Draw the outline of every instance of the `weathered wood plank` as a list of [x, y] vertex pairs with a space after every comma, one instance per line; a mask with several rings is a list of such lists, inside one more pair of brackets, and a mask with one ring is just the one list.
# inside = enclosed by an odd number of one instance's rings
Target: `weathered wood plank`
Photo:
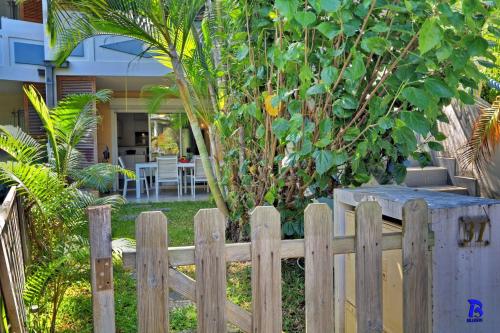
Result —
[[[172, 267], [191, 265], [195, 263], [194, 258], [195, 246], [185, 246], [183, 247], [170, 247], [168, 250], [169, 262]], [[246, 262], [251, 260], [251, 243], [238, 243], [234, 244], [225, 244], [226, 262]], [[304, 239], [298, 239], [296, 240], [282, 240], [280, 253], [281, 259], [298, 258], [304, 257]], [[348, 237], [333, 237], [332, 252], [335, 254], [340, 254], [355, 253], [355, 239], [353, 235]], [[382, 244], [382, 248], [384, 251], [388, 250], [401, 249], [402, 234], [398, 232], [388, 233], [383, 235]], [[123, 259], [125, 268], [130, 269], [135, 269], [136, 255], [135, 249], [123, 251]]]
[[225, 216], [216, 208], [212, 209], [203, 209], [198, 211], [194, 218], [195, 240], [196, 290], [196, 300], [198, 320], [197, 332], [201, 333], [222, 332], [226, 332], [227, 327], [226, 322], [225, 310], [226, 296], [226, 273], [225, 250]]
[[28, 267], [31, 263], [31, 245], [28, 230], [29, 217], [25, 214], [24, 201], [22, 197], [17, 197], [17, 211], [19, 219], [19, 230], [21, 241], [21, 246], [24, 264], [25, 267]]
[[115, 332], [115, 315], [112, 262], [111, 231], [111, 206], [99, 206], [97, 207], [91, 207], [87, 209], [89, 220], [90, 254], [91, 266], [91, 277], [92, 295], [94, 332], [101, 333]]
[[403, 269], [403, 324], [405, 333], [424, 333], [429, 332], [429, 326], [426, 324], [430, 322], [429, 313], [430, 302], [429, 295], [429, 290], [428, 251], [428, 207], [425, 200], [409, 200], [403, 207], [403, 239], [402, 247]]
[[143, 333], [167, 333], [169, 330], [169, 294], [168, 277], [169, 273], [168, 258], [168, 245], [167, 222], [165, 215], [162, 212], [157, 211], [153, 212], [144, 212], [139, 215], [136, 221], [137, 263], [137, 298], [138, 332]]
[[19, 298], [16, 292], [15, 283], [12, 267], [8, 258], [9, 253], [4, 240], [3, 237], [0, 237], [0, 273], [1, 289], [4, 299], [7, 316], [11, 325], [11, 330], [14, 332], [26, 332], [23, 319], [24, 317], [22, 304], [19, 304]]
[[306, 332], [334, 332], [334, 299], [333, 262], [334, 258], [332, 250], [333, 236], [333, 228], [332, 213], [327, 204], [310, 204], [306, 209], [304, 213], [305, 264], [305, 297], [306, 307], [305, 311], [306, 325]]
[[[196, 281], [184, 274], [174, 269], [170, 268], [169, 273], [169, 287], [193, 302], [196, 302]], [[227, 320], [240, 328], [243, 332], [251, 332], [252, 323], [251, 322], [251, 314], [237, 305], [228, 300], [227, 299], [225, 306], [226, 316]]]
[[251, 233], [251, 251], [252, 271], [251, 275], [252, 285], [252, 332], [257, 333], [282, 333], [282, 311], [281, 288], [281, 258], [280, 249], [281, 237], [280, 214], [274, 207], [257, 207], [250, 213]]
[[382, 214], [380, 205], [376, 202], [372, 201], [367, 201], [359, 204], [355, 211], [356, 239], [356, 262], [355, 266], [356, 276], [356, 289], [357, 323], [357, 332], [362, 333], [373, 332], [379, 333], [383, 332], [382, 311], [382, 248], [381, 244], [382, 238]]

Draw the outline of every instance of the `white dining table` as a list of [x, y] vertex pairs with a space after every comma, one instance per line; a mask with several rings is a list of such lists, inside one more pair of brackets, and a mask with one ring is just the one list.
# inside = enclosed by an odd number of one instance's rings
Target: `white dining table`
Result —
[[[136, 163], [135, 173], [137, 178], [139, 178], [141, 170], [145, 170], [146, 176], [152, 176], [153, 173], [156, 174], [157, 162], [145, 162], [141, 163]], [[194, 162], [180, 163], [179, 161], [178, 165], [178, 169], [184, 171], [189, 170], [191, 176], [193, 176], [194, 168]], [[181, 181], [181, 196], [184, 188], [184, 193], [187, 193], [187, 178], [185, 175]], [[136, 181], [136, 199], [140, 199], [141, 196], [140, 181]], [[193, 190], [191, 187], [191, 193]]]

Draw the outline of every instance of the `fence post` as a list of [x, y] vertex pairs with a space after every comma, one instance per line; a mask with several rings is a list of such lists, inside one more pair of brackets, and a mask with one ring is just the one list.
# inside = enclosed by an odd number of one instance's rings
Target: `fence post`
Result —
[[24, 201], [22, 197], [18, 196], [16, 197], [17, 205], [17, 211], [19, 223], [19, 230], [21, 241], [22, 254], [23, 254], [24, 267], [30, 266], [31, 262], [31, 247], [28, 230], [29, 218], [25, 213], [24, 206]]
[[355, 211], [355, 220], [356, 232], [355, 236], [356, 256], [355, 270], [356, 274], [356, 290], [357, 332], [361, 333], [372, 332], [383, 332], [382, 311], [382, 214], [380, 205], [374, 201], [366, 201], [359, 204]]
[[334, 332], [334, 299], [333, 262], [334, 258], [332, 250], [333, 238], [333, 228], [332, 213], [327, 204], [308, 204], [304, 212], [305, 263], [305, 298], [306, 332]]
[[250, 213], [251, 233], [251, 255], [252, 271], [251, 275], [252, 287], [252, 333], [282, 333], [282, 311], [281, 288], [281, 257], [280, 253], [281, 241], [281, 235], [280, 214], [274, 207], [270, 206], [264, 207], [257, 207]]
[[196, 276], [196, 299], [198, 324], [197, 331], [198, 333], [226, 332], [227, 329], [225, 311], [226, 303], [226, 273], [225, 250], [225, 219], [223, 214], [217, 208], [213, 209], [200, 209], [194, 218], [195, 230], [195, 254]]
[[169, 273], [168, 258], [168, 244], [167, 219], [163, 213], [158, 211], [152, 212], [144, 212], [139, 215], [136, 221], [136, 239], [137, 295], [138, 333], [167, 333], [169, 330], [169, 294], [168, 277]]
[[113, 276], [111, 237], [111, 205], [103, 206], [89, 207], [87, 211], [89, 219], [89, 226], [90, 248], [91, 270], [92, 301], [93, 307], [93, 324], [95, 333], [102, 333], [115, 332], [115, 314], [114, 299]]
[[402, 213], [403, 221], [402, 261], [403, 267], [403, 327], [405, 333], [424, 333], [429, 332], [429, 323], [431, 319], [429, 316], [430, 304], [430, 277], [428, 273], [428, 207], [425, 200], [419, 199], [409, 201], [404, 204]]

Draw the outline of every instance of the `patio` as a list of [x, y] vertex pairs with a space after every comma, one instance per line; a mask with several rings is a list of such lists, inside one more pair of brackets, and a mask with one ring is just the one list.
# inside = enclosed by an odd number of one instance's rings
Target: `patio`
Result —
[[[150, 194], [149, 199], [145, 192], [140, 193], [140, 198], [137, 198], [135, 188], [128, 191], [126, 197], [127, 202], [132, 203], [146, 203], [165, 202], [169, 202], [196, 201], [205, 201], [209, 199], [210, 193], [206, 193], [206, 187], [199, 185], [196, 190], [196, 196], [194, 199], [189, 190], [187, 193], [183, 193], [179, 199], [176, 188], [170, 187], [161, 188], [160, 194], [157, 199], [154, 193], [154, 188], [150, 190]], [[118, 191], [117, 194], [121, 194], [121, 191]]]

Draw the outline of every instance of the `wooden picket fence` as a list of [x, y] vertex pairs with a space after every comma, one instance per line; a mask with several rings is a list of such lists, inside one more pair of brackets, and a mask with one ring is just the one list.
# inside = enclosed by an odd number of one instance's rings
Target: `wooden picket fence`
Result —
[[[197, 309], [197, 331], [205, 333], [225, 332], [228, 321], [245, 332], [262, 333], [282, 333], [281, 259], [305, 257], [305, 316], [307, 332], [334, 332], [334, 255], [356, 253], [356, 280], [357, 332], [383, 332], [382, 303], [382, 250], [402, 249], [403, 267], [403, 317], [405, 333], [428, 332], [430, 300], [428, 224], [427, 204], [423, 201], [415, 200], [407, 203], [403, 210], [403, 233], [382, 234], [382, 215], [379, 203], [372, 201], [362, 202], [355, 210], [356, 236], [335, 237], [331, 211], [326, 204], [310, 204], [304, 212], [304, 239], [281, 240], [280, 213], [273, 207], [257, 207], [251, 214], [251, 243], [225, 244], [226, 218], [216, 209], [201, 209], [194, 218], [195, 246], [168, 247], [168, 220], [162, 212], [142, 212], [136, 220], [136, 251], [124, 253], [124, 264], [137, 270], [138, 333], [158, 333], [169, 332], [169, 288], [195, 302]], [[93, 301], [94, 305], [94, 332], [115, 332], [112, 270], [110, 266], [111, 254], [110, 227], [111, 215], [109, 207], [94, 207], [89, 210], [91, 236]], [[227, 262], [251, 262], [252, 311], [248, 312], [226, 298], [226, 266]], [[175, 267], [196, 264], [196, 281], [181, 273]]]
[[[27, 233], [26, 216], [25, 216], [21, 198], [16, 195], [16, 188], [12, 187], [3, 202], [0, 208], [0, 306], [2, 302], [6, 312], [9, 332], [14, 333], [21, 333], [26, 332], [26, 314], [23, 299], [23, 295], [25, 283], [25, 262], [28, 258]], [[0, 317], [0, 333], [3, 333], [4, 328], [1, 316]]]

